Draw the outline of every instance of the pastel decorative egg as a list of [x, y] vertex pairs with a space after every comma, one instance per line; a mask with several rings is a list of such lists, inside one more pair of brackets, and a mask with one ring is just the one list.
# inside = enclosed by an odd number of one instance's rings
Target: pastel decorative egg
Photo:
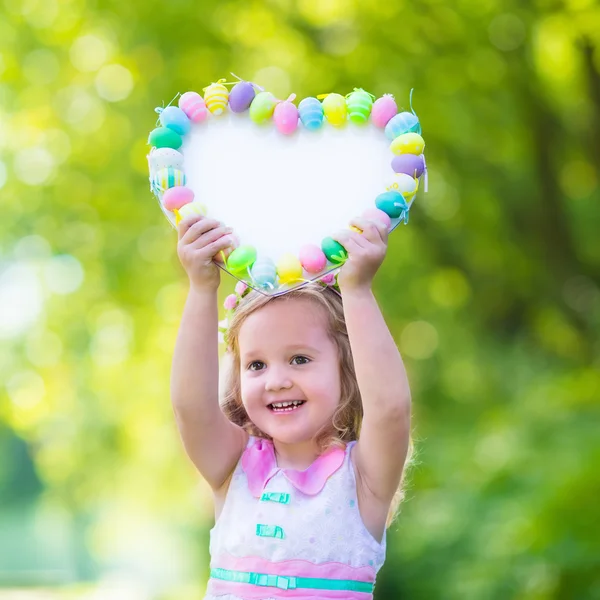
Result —
[[164, 168], [170, 168], [181, 170], [183, 169], [184, 161], [183, 155], [178, 151], [168, 147], [156, 148], [152, 149], [148, 157], [149, 167], [152, 173]]
[[232, 273], [243, 274], [253, 265], [257, 257], [256, 249], [252, 246], [246, 245], [237, 248], [231, 253], [227, 262], [227, 266]]
[[353, 122], [359, 124], [363, 124], [367, 122], [373, 105], [373, 100], [371, 95], [363, 89], [356, 89], [351, 93], [350, 93], [346, 101], [349, 119]]
[[188, 204], [194, 200], [194, 192], [189, 188], [182, 186], [174, 186], [165, 191], [162, 197], [163, 206], [168, 210], [172, 211], [175, 209], [179, 209], [185, 205]]
[[377, 208], [369, 208], [363, 212], [362, 216], [363, 218], [373, 222], [378, 222], [385, 226], [389, 230], [391, 226], [391, 219], [388, 214], [381, 210]]
[[197, 123], [204, 121], [207, 117], [208, 113], [205, 102], [201, 95], [196, 92], [189, 91], [185, 93], [180, 97], [178, 102], [179, 106], [192, 122]]
[[326, 266], [327, 258], [322, 250], [317, 245], [311, 244], [307, 244], [300, 249], [299, 254], [299, 259], [301, 264], [305, 271], [312, 274], [320, 273]]
[[386, 187], [386, 191], [395, 191], [401, 194], [407, 202], [410, 202], [416, 193], [418, 188], [418, 180], [404, 173], [397, 173], [393, 177]]
[[321, 103], [317, 98], [311, 97], [307, 97], [301, 101], [298, 108], [300, 119], [303, 125], [307, 130], [312, 131], [319, 129], [322, 126], [324, 115], [323, 107]]
[[275, 107], [273, 119], [278, 130], [282, 133], [288, 135], [294, 132], [298, 125], [299, 116], [297, 107], [290, 101], [285, 101], [280, 103]]
[[392, 168], [396, 173], [404, 173], [413, 177], [420, 177], [424, 171], [425, 163], [423, 155], [405, 154], [401, 154], [393, 157], [391, 164]]
[[419, 120], [417, 116], [410, 112], [403, 112], [396, 115], [389, 121], [385, 127], [385, 135], [391, 140], [393, 140], [399, 136], [406, 133], [414, 133], [421, 134], [421, 128]]
[[396, 191], [387, 191], [377, 196], [375, 203], [377, 208], [385, 213], [392, 218], [399, 218], [409, 208], [402, 194]]
[[229, 106], [232, 111], [236, 113], [241, 113], [249, 108], [256, 95], [255, 89], [251, 82], [241, 81], [232, 88], [232, 89], [229, 95]]
[[158, 127], [151, 131], [149, 135], [148, 142], [151, 146], [158, 148], [171, 148], [176, 150], [181, 147], [183, 141], [180, 135], [168, 127]]
[[389, 94], [386, 94], [375, 101], [372, 108], [371, 115], [371, 119], [375, 126], [381, 128], [385, 128], [389, 121], [397, 114], [398, 109], [393, 95]]
[[422, 154], [425, 144], [424, 139], [418, 133], [404, 133], [396, 138], [391, 142], [390, 148], [394, 154], [398, 155], [403, 154], [411, 154], [418, 155]]
[[173, 211], [176, 215], [176, 224], [179, 224], [182, 220], [187, 218], [191, 216], [206, 216], [207, 212], [206, 207], [198, 201], [196, 200], [184, 205], [178, 209], [174, 209]]
[[153, 178], [153, 182], [158, 190], [163, 192], [168, 189], [177, 186], [184, 186], [186, 182], [186, 177], [183, 171], [169, 167], [158, 170]]
[[260, 124], [271, 118], [274, 112], [277, 101], [273, 94], [269, 92], [260, 92], [255, 97], [251, 104], [249, 113], [250, 117], [255, 123]]
[[255, 284], [261, 287], [273, 289], [274, 288], [277, 280], [277, 273], [275, 264], [271, 259], [263, 257], [259, 257], [254, 263], [250, 271], [251, 277]]
[[294, 254], [286, 253], [281, 256], [278, 261], [276, 267], [279, 280], [281, 284], [290, 284], [302, 280], [302, 266], [298, 258]]
[[186, 135], [190, 131], [191, 125], [190, 120], [182, 109], [174, 106], [168, 106], [160, 112], [159, 121], [165, 127], [167, 127], [182, 136]]
[[338, 265], [343, 264], [347, 260], [348, 256], [346, 249], [340, 244], [330, 237], [325, 237], [321, 243], [321, 249], [331, 263]]
[[223, 114], [227, 107], [229, 94], [228, 89], [220, 82], [224, 80], [219, 80], [219, 82], [212, 84], [206, 88], [204, 98], [206, 106], [211, 113], [216, 116]]
[[337, 126], [341, 126], [346, 123], [347, 115], [347, 107], [345, 97], [336, 93], [329, 93], [324, 99], [322, 103], [325, 116], [330, 124]]

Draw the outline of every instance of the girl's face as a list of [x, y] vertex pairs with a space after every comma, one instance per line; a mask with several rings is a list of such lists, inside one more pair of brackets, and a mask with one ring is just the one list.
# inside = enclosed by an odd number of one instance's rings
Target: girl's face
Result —
[[322, 309], [309, 300], [299, 298], [272, 302], [248, 316], [241, 327], [239, 335], [241, 395], [244, 406], [252, 422], [263, 432], [279, 442], [291, 444], [309, 441], [323, 426], [331, 424], [332, 417], [340, 401], [340, 371], [337, 347], [328, 335], [326, 317]]

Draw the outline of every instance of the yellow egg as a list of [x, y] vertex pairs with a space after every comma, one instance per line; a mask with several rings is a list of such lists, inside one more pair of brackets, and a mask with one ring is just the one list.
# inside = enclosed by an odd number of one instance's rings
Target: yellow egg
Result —
[[341, 94], [332, 93], [327, 95], [323, 102], [323, 110], [328, 122], [335, 126], [345, 125], [347, 116], [347, 108], [346, 99]]
[[391, 144], [390, 148], [394, 154], [398, 155], [405, 154], [421, 155], [425, 146], [425, 141], [419, 134], [412, 132], [401, 135], [395, 138]]
[[221, 115], [227, 107], [229, 95], [228, 90], [222, 83], [218, 82], [212, 84], [205, 89], [205, 93], [204, 100], [209, 111], [216, 116]]
[[204, 205], [197, 201], [193, 201], [193, 202], [186, 204], [179, 209], [175, 209], [174, 211], [176, 218], [175, 220], [177, 225], [184, 219], [192, 215], [206, 216], [207, 210]]
[[281, 256], [276, 266], [278, 276], [281, 284], [285, 284], [294, 283], [302, 280], [302, 267], [299, 259], [295, 255], [288, 253]]

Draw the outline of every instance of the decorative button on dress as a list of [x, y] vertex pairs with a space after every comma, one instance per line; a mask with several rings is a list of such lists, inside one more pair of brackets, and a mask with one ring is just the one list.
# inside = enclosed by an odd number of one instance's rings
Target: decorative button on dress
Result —
[[376, 576], [385, 559], [385, 532], [381, 544], [367, 530], [359, 513], [355, 475], [350, 453], [355, 442], [350, 442], [345, 449], [335, 448], [323, 454], [305, 471], [278, 468], [272, 442], [260, 438], [250, 437], [248, 444], [233, 474], [222, 512], [210, 535], [211, 573], [205, 600], [274, 600], [284, 598], [300, 600], [330, 599], [371, 600]]

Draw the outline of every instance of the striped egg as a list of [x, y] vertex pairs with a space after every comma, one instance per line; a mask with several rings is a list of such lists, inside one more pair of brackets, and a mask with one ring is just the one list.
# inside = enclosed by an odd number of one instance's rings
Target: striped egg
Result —
[[204, 100], [209, 111], [216, 116], [223, 114], [227, 107], [229, 95], [228, 89], [221, 83], [217, 82], [210, 85], [205, 90]]
[[321, 103], [317, 98], [311, 97], [307, 97], [301, 101], [298, 108], [301, 122], [306, 129], [312, 131], [319, 129], [322, 126], [324, 115], [323, 107]]
[[148, 144], [156, 148], [171, 148], [176, 150], [181, 147], [183, 141], [180, 135], [171, 129], [166, 127], [159, 127], [150, 132], [148, 140]]
[[250, 271], [253, 282], [260, 287], [272, 289], [274, 288], [277, 280], [277, 274], [276, 267], [273, 261], [269, 258], [259, 257], [253, 265]]
[[406, 133], [414, 133], [421, 134], [421, 128], [419, 120], [417, 116], [410, 112], [403, 112], [396, 115], [392, 118], [390, 120], [385, 127], [385, 134], [388, 139], [393, 140], [399, 136]]
[[373, 104], [372, 96], [363, 89], [356, 89], [347, 97], [346, 101], [349, 119], [353, 122], [359, 124], [367, 123]]
[[346, 123], [347, 115], [347, 110], [346, 99], [342, 95], [334, 93], [330, 93], [323, 99], [323, 108], [325, 116], [330, 124], [337, 126], [341, 126]]
[[162, 125], [174, 131], [181, 136], [183, 136], [189, 132], [191, 127], [190, 120], [182, 109], [174, 106], [168, 106], [160, 112], [159, 120]]
[[411, 154], [418, 155], [422, 154], [425, 144], [424, 139], [417, 133], [404, 133], [396, 138], [391, 142], [390, 148], [394, 154], [398, 155], [403, 154]]
[[205, 206], [197, 200], [195, 200], [182, 206], [181, 208], [172, 210], [175, 214], [176, 218], [176, 226], [183, 220], [191, 216], [206, 216], [207, 210]]
[[174, 169], [183, 170], [184, 158], [182, 154], [176, 150], [168, 147], [152, 149], [148, 156], [149, 168], [152, 173], [156, 172], [161, 169], [170, 167]]
[[207, 118], [208, 114], [205, 102], [201, 95], [195, 92], [190, 91], [183, 94], [179, 99], [179, 106], [191, 121], [195, 123], [201, 122]]
[[159, 191], [164, 191], [175, 186], [184, 186], [186, 182], [185, 174], [181, 170], [170, 168], [164, 168], [157, 171], [153, 179], [153, 182]]

